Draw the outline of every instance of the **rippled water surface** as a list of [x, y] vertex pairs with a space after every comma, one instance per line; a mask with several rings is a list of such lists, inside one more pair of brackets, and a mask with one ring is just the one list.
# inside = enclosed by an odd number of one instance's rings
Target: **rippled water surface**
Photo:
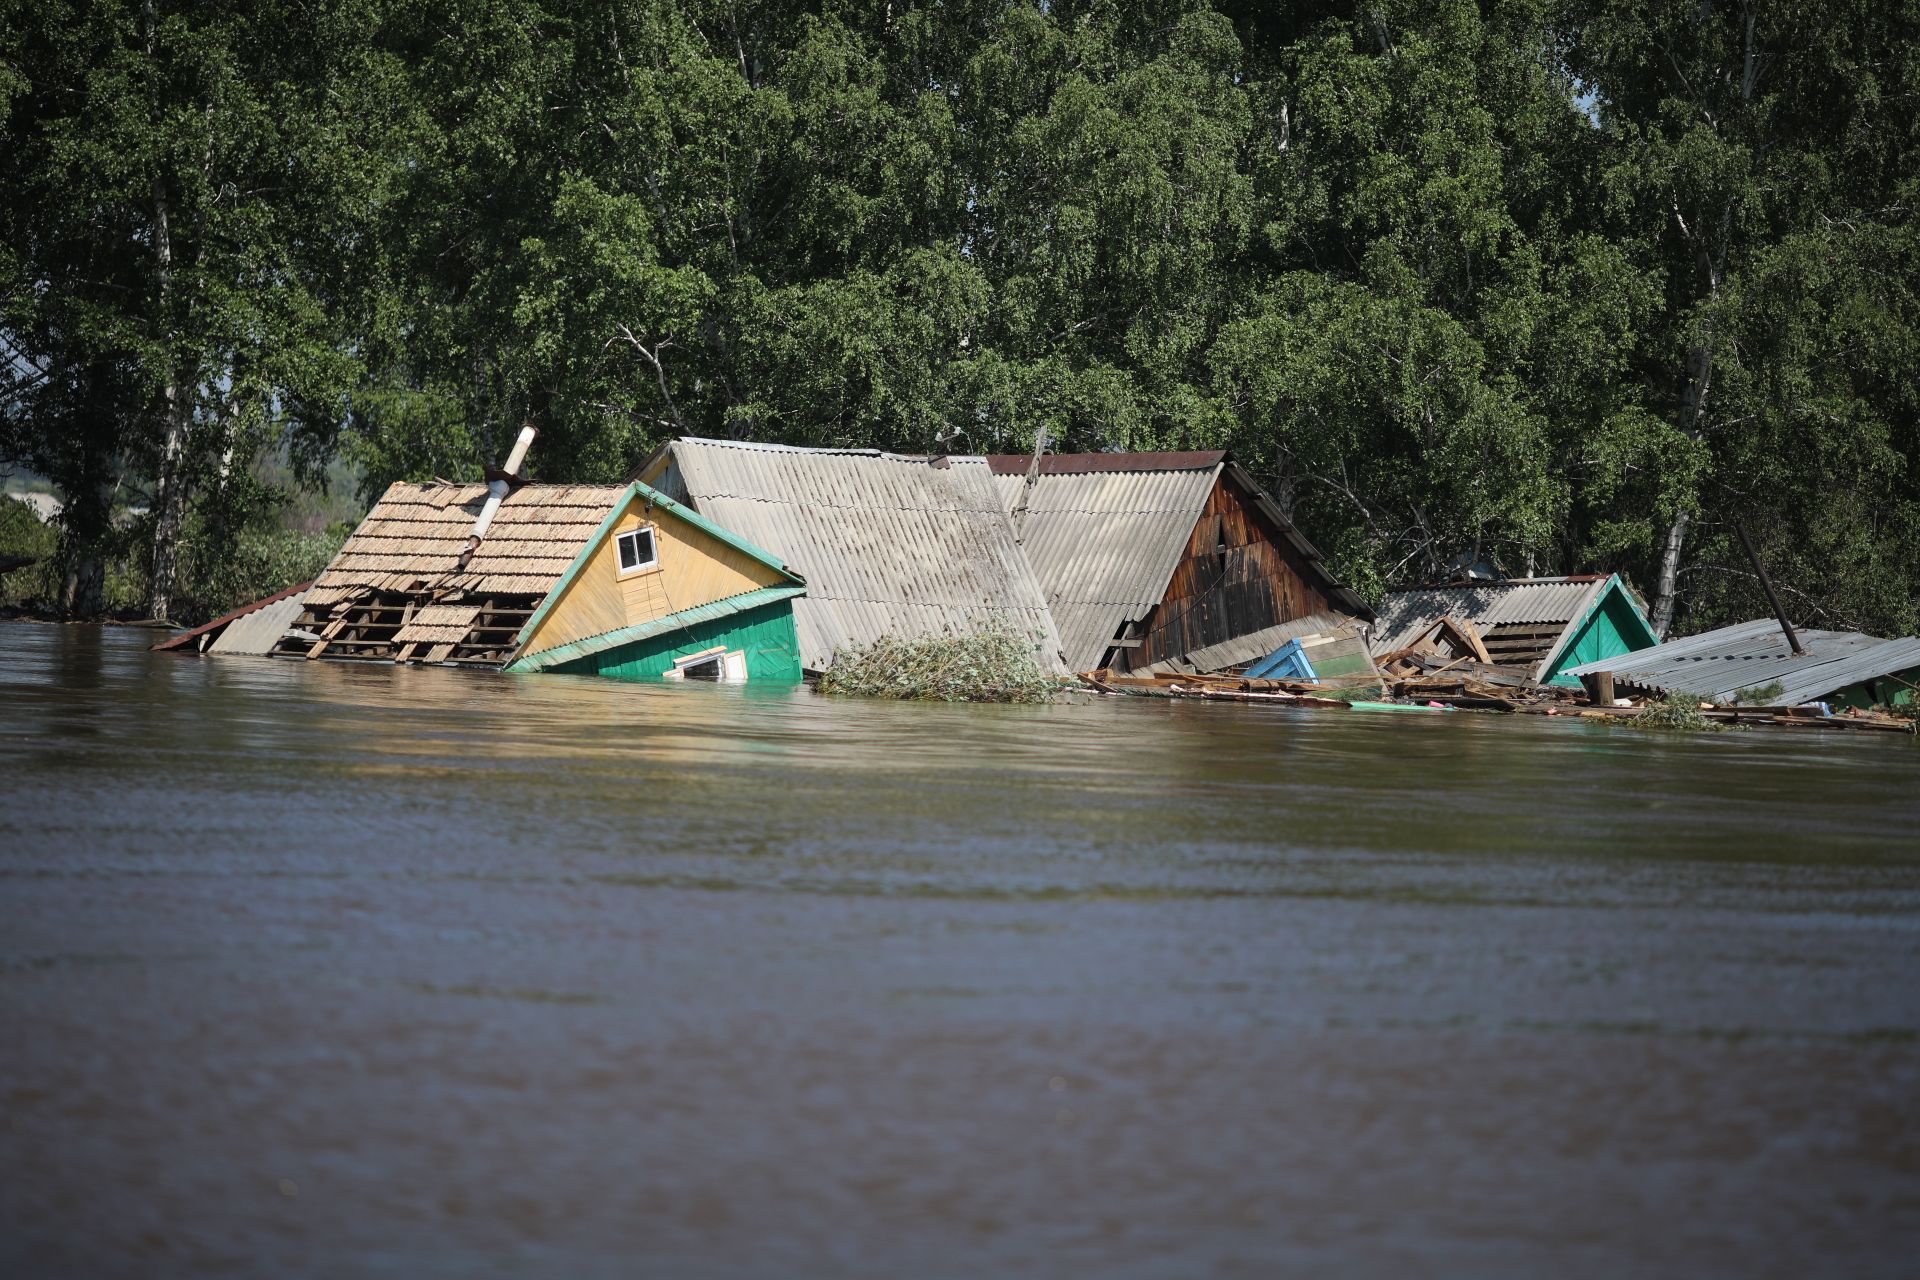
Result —
[[146, 654], [139, 632], [0, 624], [0, 1275], [631, 1276], [1913, 1275], [1920, 1252], [1920, 744], [1896, 737], [1653, 734], [1579, 722], [1101, 700], [1035, 709], [880, 705], [761, 690]]

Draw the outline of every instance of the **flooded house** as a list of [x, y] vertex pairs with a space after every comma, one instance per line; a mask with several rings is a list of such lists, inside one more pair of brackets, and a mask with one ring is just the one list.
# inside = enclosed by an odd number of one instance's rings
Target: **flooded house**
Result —
[[640, 480], [776, 555], [805, 577], [808, 591], [792, 602], [802, 664], [809, 670], [825, 670], [837, 649], [871, 643], [885, 636], [909, 638], [1005, 629], [1030, 637], [1042, 666], [1065, 675], [1062, 647], [1046, 597], [1016, 537], [987, 459], [976, 457], [924, 457], [855, 449], [818, 449], [684, 437], [660, 449], [640, 470]]
[[248, 652], [290, 657], [385, 661], [619, 676], [722, 680], [801, 678], [792, 604], [806, 591], [802, 578], [769, 553], [645, 485], [555, 485], [512, 482], [509, 476], [488, 484], [396, 483], [388, 489], [318, 579], [168, 641], [169, 647], [211, 652]]
[[1438, 637], [1457, 636], [1471, 650], [1458, 656], [1521, 671], [1534, 683], [1579, 688], [1574, 666], [1653, 647], [1659, 642], [1641, 606], [1617, 574], [1468, 581], [1387, 593], [1379, 606], [1371, 643], [1376, 658], [1418, 647]]
[[1763, 618], [1713, 630], [1622, 655], [1612, 655], [1569, 668], [1568, 676], [1610, 675], [1615, 692], [1630, 695], [1686, 694], [1711, 703], [1791, 707], [1814, 701], [1864, 710], [1877, 706], [1911, 707], [1920, 701], [1920, 638], [1885, 639], [1856, 632], [1794, 628], [1791, 637], [1776, 618]]
[[1359, 624], [1373, 617], [1365, 602], [1332, 575], [1320, 554], [1261, 487], [1224, 451], [988, 456], [1013, 528], [1044, 592], [1072, 670], [1219, 670], [1263, 658], [1291, 639], [1313, 642], [1329, 670], [1371, 669]]

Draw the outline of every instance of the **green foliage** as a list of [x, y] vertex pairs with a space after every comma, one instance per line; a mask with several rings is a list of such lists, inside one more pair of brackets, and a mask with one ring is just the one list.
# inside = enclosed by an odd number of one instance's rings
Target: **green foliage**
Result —
[[[676, 433], [915, 451], [1026, 450], [1044, 427], [1056, 449], [1231, 447], [1353, 584], [1370, 593], [1440, 575], [1465, 555], [1519, 572], [1620, 571], [1692, 630], [1767, 612], [1733, 529], [1750, 531], [1791, 609], [1805, 622], [1897, 634], [1920, 631], [1920, 184], [1920, 54], [1910, 5], [1706, 5], [1690, 0], [1389, 0], [1365, 6], [1010, 0], [843, 2], [344, 0], [234, 7], [51, 0], [0, 16], [0, 460], [24, 460], [64, 494], [61, 592], [76, 609], [128, 536], [145, 538], [143, 574], [175, 557], [189, 578], [258, 526], [248, 463], [283, 456], [303, 485], [344, 457], [365, 500], [398, 479], [475, 479], [529, 420], [542, 430], [530, 471], [552, 481], [620, 480]], [[167, 204], [173, 257], [158, 261], [158, 195]], [[130, 506], [151, 514], [129, 534], [114, 522]]]
[[0, 606], [19, 606], [50, 597], [58, 538], [56, 531], [42, 521], [32, 506], [11, 496], [0, 495], [0, 564], [18, 559], [32, 563], [0, 573]]
[[838, 650], [817, 684], [820, 692], [903, 700], [923, 700], [956, 702], [1036, 703], [1051, 701], [1068, 683], [1048, 675], [1036, 660], [1033, 639], [1004, 629], [969, 634], [905, 639], [883, 637], [868, 645]]
[[1732, 701], [1737, 705], [1761, 707], [1773, 706], [1784, 690], [1784, 685], [1778, 680], [1762, 685], [1736, 690], [1732, 696]]
[[1657, 699], [1649, 700], [1626, 722], [1636, 727], [1711, 732], [1721, 731], [1724, 726], [1706, 717], [1701, 711], [1699, 699], [1688, 694], [1669, 694]]

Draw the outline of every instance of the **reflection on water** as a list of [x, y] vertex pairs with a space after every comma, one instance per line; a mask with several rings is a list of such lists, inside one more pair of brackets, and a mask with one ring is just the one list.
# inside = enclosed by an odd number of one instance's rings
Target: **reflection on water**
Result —
[[1908, 1274], [1920, 1236], [1920, 750], [1906, 739], [1653, 735], [1607, 725], [1101, 700], [1044, 708], [906, 707], [817, 698], [799, 691], [148, 655], [140, 633], [0, 625], [0, 1169], [0, 1272], [7, 1274], [717, 1275]]

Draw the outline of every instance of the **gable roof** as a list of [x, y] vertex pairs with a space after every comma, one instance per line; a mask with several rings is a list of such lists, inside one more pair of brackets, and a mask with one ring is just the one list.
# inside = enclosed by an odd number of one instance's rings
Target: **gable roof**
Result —
[[1708, 701], [1724, 702], [1740, 691], [1779, 682], [1783, 691], [1772, 701], [1785, 707], [1815, 700], [1853, 685], [1920, 666], [1920, 639], [1909, 637], [1890, 640], [1854, 632], [1798, 630], [1805, 654], [1794, 655], [1775, 619], [1765, 617], [1571, 668], [1567, 675], [1610, 672], [1621, 682], [1658, 691], [1691, 694]]
[[368, 591], [412, 591], [432, 582], [477, 593], [546, 595], [552, 590], [612, 511], [628, 495], [629, 485], [524, 485], [505, 496], [488, 532], [465, 569], [458, 562], [489, 489], [485, 484], [397, 483], [391, 485], [308, 592], [306, 606], [321, 609]]
[[[623, 513], [635, 497], [667, 512], [775, 570], [795, 588], [780, 598], [799, 595], [804, 588], [804, 579], [774, 555], [637, 479], [622, 488], [621, 494], [518, 633], [515, 644], [524, 646], [558, 605], [565, 587], [589, 567], [593, 552], [616, 525]], [[724, 609], [724, 601], [705, 602], [697, 608], [708, 610], [696, 620], [707, 621], [763, 602]], [[647, 624], [651, 635], [668, 629], [665, 618]]]
[[[1044, 455], [1023, 512], [1016, 516], [1016, 532], [1051, 605], [1069, 665], [1076, 671], [1097, 666], [1123, 623], [1144, 617], [1162, 600], [1215, 485], [1228, 477], [1304, 560], [1317, 585], [1335, 605], [1360, 618], [1373, 616], [1363, 600], [1332, 577], [1316, 548], [1290, 523], [1265, 491], [1223, 451]], [[1020, 504], [1032, 458], [1027, 455], [988, 455], [1005, 507], [1012, 514]]]
[[1374, 654], [1384, 654], [1408, 646], [1443, 616], [1469, 621], [1485, 638], [1492, 627], [1526, 624], [1541, 627], [1559, 627], [1561, 632], [1535, 667], [1535, 679], [1544, 677], [1583, 623], [1617, 590], [1639, 617], [1642, 612], [1617, 575], [1575, 575], [1567, 576], [1458, 583], [1390, 592], [1382, 599], [1372, 642]]
[[793, 602], [803, 666], [824, 669], [837, 647], [868, 643], [886, 634], [915, 636], [970, 631], [996, 622], [1036, 636], [1044, 662], [1056, 665], [1059, 642], [1044, 594], [1017, 542], [985, 459], [912, 457], [871, 450], [825, 450], [686, 437], [665, 447], [642, 472], [655, 488], [685, 499], [704, 516], [780, 556], [806, 575], [807, 595]]

